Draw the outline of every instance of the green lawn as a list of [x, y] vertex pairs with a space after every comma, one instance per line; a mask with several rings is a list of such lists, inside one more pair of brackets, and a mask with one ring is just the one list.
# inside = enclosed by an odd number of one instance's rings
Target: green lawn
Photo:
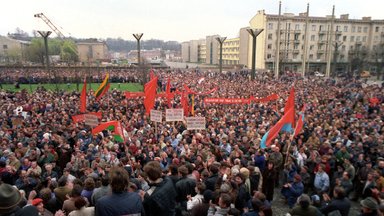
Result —
[[[20, 89], [16, 89], [14, 85], [12, 84], [2, 84], [2, 89], [9, 91], [15, 92], [16, 91], [20, 91], [25, 88], [28, 92], [35, 91], [38, 86], [43, 86], [45, 89], [55, 91], [56, 89], [56, 85], [54, 84], [22, 84], [20, 85]], [[120, 85], [117, 83], [111, 83], [111, 88], [109, 89], [116, 89], [124, 91], [130, 91], [132, 92], [143, 91], [143, 88], [141, 84], [137, 83], [121, 83]], [[58, 84], [58, 89], [68, 91], [78, 91], [76, 83], [65, 84], [61, 83], [62, 84]], [[91, 88], [95, 90], [99, 87], [100, 83], [88, 83], [87, 85], [87, 89]], [[80, 92], [83, 86], [83, 84], [79, 84], [79, 92]]]

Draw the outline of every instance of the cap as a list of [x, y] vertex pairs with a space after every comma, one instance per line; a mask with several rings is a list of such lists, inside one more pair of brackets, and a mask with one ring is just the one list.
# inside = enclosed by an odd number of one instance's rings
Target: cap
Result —
[[369, 197], [365, 199], [360, 202], [360, 204], [364, 207], [372, 210], [376, 210], [378, 206], [378, 205], [377, 201], [373, 198], [371, 197]]
[[35, 198], [37, 199], [33, 199], [31, 204], [34, 206], [36, 206], [43, 202], [44, 201], [40, 198]]

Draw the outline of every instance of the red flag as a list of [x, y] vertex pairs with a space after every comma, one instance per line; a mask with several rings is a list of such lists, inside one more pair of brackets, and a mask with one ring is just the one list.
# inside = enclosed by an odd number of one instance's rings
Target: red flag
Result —
[[292, 118], [293, 117], [291, 117], [294, 110], [292, 109], [290, 109], [267, 133], [263, 136], [261, 141], [260, 146], [261, 148], [265, 148], [270, 145], [271, 142], [278, 134], [286, 124], [291, 122]]
[[152, 80], [155, 76], [153, 69], [151, 69], [150, 72], [150, 80]]
[[149, 82], [145, 84], [144, 91], [145, 97], [144, 101], [144, 105], [146, 110], [146, 114], [149, 114], [151, 109], [153, 109], [155, 102], [157, 86], [157, 82], [158, 80], [156, 76], [155, 78], [150, 80]]
[[182, 93], [181, 98], [181, 104], [184, 111], [184, 116], [188, 116], [189, 114], [190, 108], [189, 110], [188, 99], [188, 94], [186, 93]]
[[304, 121], [305, 103], [300, 113], [300, 116], [297, 122], [294, 133], [294, 137], [296, 137], [301, 131], [303, 127]]
[[86, 79], [84, 79], [84, 82], [80, 98], [80, 111], [81, 113], [85, 113], [86, 111]]
[[170, 78], [168, 78], [166, 89], [166, 93], [168, 108], [171, 108], [171, 101], [172, 97], [171, 90]]
[[287, 114], [290, 109], [294, 109], [293, 110], [291, 114], [292, 116], [289, 117], [290, 121], [291, 122], [287, 122], [287, 124], [284, 128], [283, 130], [286, 131], [290, 131], [294, 128], [295, 122], [295, 93], [294, 86], [291, 87], [290, 93], [284, 108], [284, 115]]

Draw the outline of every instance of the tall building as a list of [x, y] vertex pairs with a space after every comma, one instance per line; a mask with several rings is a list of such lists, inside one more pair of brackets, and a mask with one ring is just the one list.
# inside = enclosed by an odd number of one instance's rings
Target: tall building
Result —
[[[374, 20], [369, 17], [364, 17], [361, 19], [350, 19], [348, 13], [337, 18], [330, 15], [322, 17], [308, 16], [307, 38], [306, 36], [306, 13], [301, 13], [297, 15], [290, 13], [285, 13], [280, 16], [280, 33], [278, 31], [278, 25], [279, 15], [266, 14], [264, 10], [260, 10], [251, 19], [248, 27], [240, 29], [239, 37], [228, 39], [223, 43], [223, 65], [245, 65], [250, 69], [252, 61], [252, 38], [246, 30], [248, 28], [264, 30], [257, 38], [256, 45], [256, 68], [274, 70], [277, 62], [276, 56], [277, 44], [277, 36], [280, 34], [280, 48], [279, 59], [280, 71], [285, 71], [287, 70], [301, 72], [303, 70], [302, 65], [305, 46], [305, 40], [307, 40], [306, 50], [307, 50], [305, 69], [306, 73], [317, 71], [325, 73], [326, 70], [327, 60], [331, 59], [332, 71], [349, 71], [366, 69], [372, 71], [376, 71], [375, 62], [384, 61], [384, 59], [374, 59], [369, 51], [380, 49], [384, 43], [384, 20]], [[194, 41], [184, 42], [182, 46], [182, 57], [184, 62], [203, 62], [204, 56], [206, 64], [219, 64], [219, 45], [216, 39], [217, 35], [212, 36], [208, 36], [197, 45]], [[353, 65], [356, 58], [364, 59], [360, 65]]]
[[[383, 44], [384, 20], [372, 20], [371, 17], [364, 17], [361, 19], [349, 19], [348, 14], [333, 19], [333, 29], [331, 29], [332, 15], [323, 17], [315, 17], [309, 16], [307, 33], [308, 31], [307, 60], [306, 71], [312, 72], [315, 71], [325, 72], [328, 55], [331, 55], [332, 64], [336, 63], [337, 66], [336, 71], [345, 71], [354, 69], [349, 67], [349, 63], [359, 52], [363, 53], [366, 50], [374, 50], [381, 42]], [[286, 13], [280, 16], [280, 71], [287, 70], [298, 71], [302, 71], [302, 60], [304, 52], [306, 13], [295, 15], [291, 13]], [[250, 28], [261, 28], [265, 30], [257, 37], [256, 66], [258, 68], [274, 69], [276, 63], [276, 55], [278, 31], [278, 15], [274, 15], [266, 14], [264, 10], [261, 10], [250, 20]]]

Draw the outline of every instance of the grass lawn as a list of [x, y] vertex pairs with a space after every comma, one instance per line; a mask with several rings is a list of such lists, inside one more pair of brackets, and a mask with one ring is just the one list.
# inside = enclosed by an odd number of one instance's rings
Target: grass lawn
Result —
[[[21, 91], [22, 89], [26, 89], [27, 91], [31, 93], [31, 88], [33, 93], [39, 86], [43, 86], [45, 89], [55, 91], [56, 89], [56, 85], [54, 84], [20, 84], [20, 89], [16, 89], [14, 85], [12, 84], [2, 84], [2, 88], [3, 90], [15, 92], [16, 91]], [[124, 91], [130, 91], [132, 92], [143, 91], [143, 88], [141, 84], [137, 83], [121, 83], [120, 85], [117, 83], [111, 83], [111, 85], [110, 89], [116, 89]], [[68, 91], [78, 91], [80, 92], [82, 90], [83, 84], [79, 84], [79, 90], [77, 90], [77, 86], [76, 83], [65, 84], [61, 83], [60, 84], [56, 84], [58, 85], [58, 89]], [[95, 90], [99, 87], [100, 83], [87, 83], [87, 89], [91, 88]]]

